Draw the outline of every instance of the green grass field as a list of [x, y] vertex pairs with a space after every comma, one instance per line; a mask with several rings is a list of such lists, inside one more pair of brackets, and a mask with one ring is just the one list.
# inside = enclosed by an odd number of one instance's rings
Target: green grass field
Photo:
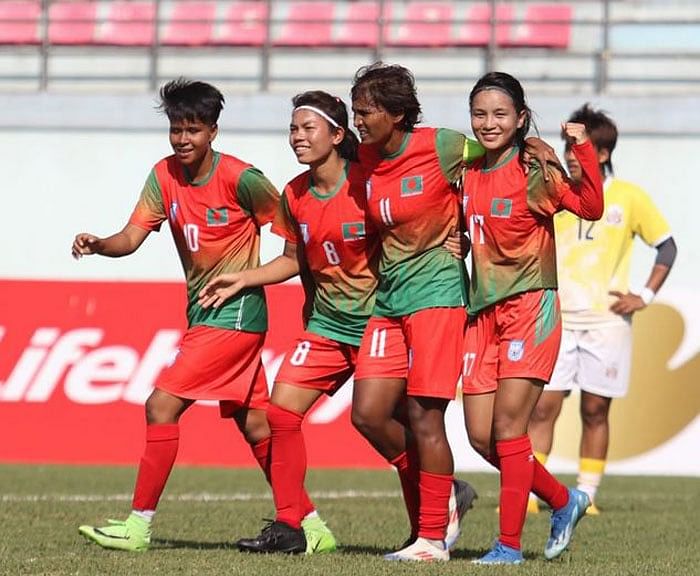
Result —
[[527, 563], [518, 567], [473, 567], [468, 561], [486, 551], [497, 532], [497, 476], [488, 474], [459, 475], [473, 483], [481, 497], [465, 519], [461, 538], [449, 564], [431, 565], [400, 564], [384, 562], [380, 555], [402, 542], [409, 533], [394, 473], [351, 470], [309, 472], [308, 487], [322, 515], [334, 531], [342, 547], [336, 554], [313, 557], [256, 556], [238, 553], [231, 545], [238, 537], [256, 535], [264, 519], [274, 514], [270, 493], [258, 470], [175, 468], [159, 508], [152, 549], [143, 555], [106, 551], [80, 537], [76, 528], [83, 523], [101, 523], [108, 517], [124, 518], [129, 510], [131, 489], [136, 471], [131, 468], [2, 465], [0, 469], [0, 575], [69, 574], [89, 575], [106, 574], [263, 574], [313, 575], [454, 574], [584, 575], [687, 576], [700, 574], [700, 550], [697, 543], [698, 516], [700, 512], [700, 481], [696, 478], [607, 477], [598, 502], [603, 512], [599, 517], [585, 518], [579, 526], [570, 551], [554, 562], [545, 561], [541, 552], [549, 530], [549, 513], [528, 517], [523, 544]]

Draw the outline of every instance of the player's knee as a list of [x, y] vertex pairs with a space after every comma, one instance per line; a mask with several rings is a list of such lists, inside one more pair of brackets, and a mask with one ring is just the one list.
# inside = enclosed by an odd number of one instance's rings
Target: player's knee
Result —
[[175, 423], [178, 421], [179, 417], [178, 413], [165, 403], [150, 396], [145, 405], [146, 420], [149, 425], [158, 424], [166, 424]]
[[535, 407], [531, 415], [530, 422], [536, 424], [542, 424], [555, 421], [557, 417], [557, 410], [549, 406], [538, 403]]
[[606, 408], [599, 406], [594, 406], [590, 407], [582, 407], [581, 412], [581, 416], [582, 424], [587, 427], [595, 427], [606, 426], [608, 422], [608, 411]]
[[270, 427], [264, 410], [249, 410], [242, 427], [240, 428], [247, 442], [252, 445], [256, 444], [261, 441], [270, 436]]
[[371, 437], [375, 435], [380, 426], [378, 420], [375, 415], [372, 414], [371, 410], [367, 410], [360, 406], [353, 406], [351, 413], [351, 421], [356, 430], [361, 433], [365, 437]]

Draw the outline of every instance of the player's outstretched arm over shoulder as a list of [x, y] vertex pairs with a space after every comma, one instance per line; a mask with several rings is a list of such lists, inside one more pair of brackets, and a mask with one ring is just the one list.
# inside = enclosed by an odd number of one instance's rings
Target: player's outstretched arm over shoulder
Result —
[[246, 288], [262, 286], [282, 282], [298, 274], [300, 269], [300, 265], [297, 256], [297, 248], [295, 243], [285, 242], [284, 253], [263, 266], [237, 272], [221, 274], [211, 279], [201, 290], [198, 297], [198, 304], [204, 308], [218, 308], [230, 298]]
[[129, 255], [138, 249], [150, 232], [149, 231], [131, 224], [127, 224], [120, 232], [105, 238], [100, 238], [94, 235], [87, 233], [80, 233], [76, 235], [73, 242], [71, 251], [72, 255], [76, 260], [86, 255], [98, 254], [103, 256], [114, 257], [119, 257]]
[[579, 123], [566, 122], [561, 125], [563, 137], [568, 143], [581, 166], [582, 179], [576, 191], [569, 181], [564, 184], [561, 194], [561, 206], [565, 209], [586, 220], [597, 220], [602, 217], [604, 208], [603, 191], [603, 184], [596, 152], [589, 138], [584, 125]]
[[455, 258], [462, 260], [468, 255], [470, 248], [470, 240], [465, 234], [453, 226], [442, 246], [446, 250]]
[[525, 147], [523, 159], [524, 166], [527, 173], [531, 160], [535, 160], [540, 166], [545, 181], [549, 181], [549, 176], [547, 168], [548, 163], [560, 165], [559, 160], [553, 148], [546, 142], [536, 137], [530, 137], [525, 140]]

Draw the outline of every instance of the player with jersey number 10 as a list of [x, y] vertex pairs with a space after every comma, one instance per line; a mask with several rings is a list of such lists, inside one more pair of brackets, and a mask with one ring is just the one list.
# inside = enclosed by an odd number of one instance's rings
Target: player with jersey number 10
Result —
[[[139, 466], [130, 514], [126, 521], [112, 521], [105, 527], [80, 526], [79, 533], [105, 548], [144, 552], [150, 545], [152, 520], [178, 451], [181, 415], [198, 399], [219, 400], [222, 417], [233, 419], [250, 446], [257, 461], [268, 477], [270, 462], [270, 431], [267, 420], [268, 392], [261, 354], [267, 323], [267, 312], [263, 289], [257, 288], [246, 289], [216, 310], [203, 308], [197, 301], [200, 291], [210, 278], [224, 272], [242, 271], [259, 265], [260, 226], [272, 221], [279, 203], [279, 193], [258, 169], [235, 157], [215, 151], [211, 146], [218, 133], [218, 119], [224, 103], [224, 97], [213, 85], [181, 79], [166, 83], [160, 91], [161, 108], [170, 121], [169, 138], [174, 153], [158, 162], [150, 172], [129, 222], [120, 232], [104, 238], [82, 232], [74, 238], [72, 253], [76, 259], [93, 254], [114, 257], [126, 256], [136, 251], [152, 231], [158, 231], [164, 221], [168, 222], [186, 276], [188, 298], [187, 313], [188, 327], [179, 345], [178, 353], [172, 364], [161, 372], [146, 403], [146, 445]], [[313, 514], [314, 508], [305, 492], [301, 496], [305, 513]]]

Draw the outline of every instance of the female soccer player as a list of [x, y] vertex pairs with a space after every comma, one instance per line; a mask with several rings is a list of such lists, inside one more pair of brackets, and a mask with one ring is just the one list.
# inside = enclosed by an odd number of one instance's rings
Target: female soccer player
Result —
[[[454, 399], [461, 361], [466, 298], [466, 273], [462, 262], [451, 257], [442, 247], [452, 229], [459, 229], [459, 184], [467, 139], [453, 130], [415, 127], [421, 114], [412, 73], [404, 67], [379, 63], [358, 70], [352, 89], [353, 122], [361, 137], [360, 161], [365, 171], [369, 222], [378, 229], [381, 241], [380, 277], [375, 306], [360, 347], [351, 418], [355, 426], [387, 460], [398, 468], [412, 526], [411, 537], [399, 551], [386, 555], [389, 560], [449, 560], [449, 553], [445, 541], [450, 491], [453, 481], [453, 460], [445, 433], [444, 414], [449, 401]], [[406, 403], [407, 425], [402, 425], [394, 416], [401, 404]], [[406, 440], [408, 435], [416, 441], [414, 451]]]
[[465, 338], [463, 366], [464, 414], [471, 445], [501, 471], [500, 514], [500, 535], [490, 552], [474, 562], [485, 564], [518, 564], [524, 560], [519, 545], [530, 489], [553, 508], [551, 534], [544, 551], [547, 559], [558, 557], [568, 545], [575, 526], [589, 504], [588, 496], [577, 490], [567, 490], [533, 456], [527, 430], [530, 417], [545, 384], [551, 376], [559, 347], [561, 332], [557, 285], [553, 215], [564, 208], [588, 220], [600, 219], [603, 209], [602, 185], [595, 152], [582, 124], [568, 123], [561, 126], [584, 172], [579, 187], [574, 188], [558, 167], [548, 167], [549, 182], [545, 183], [543, 171], [534, 163], [526, 175], [522, 155], [524, 140], [530, 126], [531, 110], [527, 107], [522, 87], [515, 77], [495, 71], [481, 78], [470, 93], [471, 127], [487, 154], [469, 166], [465, 178], [465, 218], [468, 225], [472, 252], [472, 269], [469, 308], [470, 319]]
[[[259, 265], [259, 226], [271, 221], [279, 203], [279, 193], [258, 169], [234, 157], [214, 151], [211, 146], [218, 133], [217, 123], [224, 101], [222, 94], [210, 84], [179, 79], [168, 83], [160, 90], [161, 107], [170, 121], [169, 138], [174, 154], [158, 162], [151, 171], [132, 215], [123, 230], [104, 239], [82, 232], [74, 238], [72, 253], [76, 259], [93, 254], [115, 257], [125, 256], [137, 250], [152, 231], [157, 231], [167, 219], [186, 275], [188, 296], [188, 329], [183, 336], [175, 362], [161, 373], [146, 403], [146, 446], [139, 467], [130, 515], [125, 522], [114, 522], [105, 527], [81, 526], [79, 532], [104, 548], [143, 551], [150, 547], [151, 521], [177, 455], [180, 417], [198, 399], [220, 400], [222, 417], [232, 417], [248, 442], [261, 468], [269, 475], [270, 433], [266, 417], [268, 395], [261, 354], [267, 323], [266, 306], [262, 289], [246, 289], [215, 312], [204, 308], [196, 302], [200, 290], [213, 275], [227, 271], [240, 271]], [[305, 513], [312, 513], [314, 508], [305, 492], [300, 496]]]

